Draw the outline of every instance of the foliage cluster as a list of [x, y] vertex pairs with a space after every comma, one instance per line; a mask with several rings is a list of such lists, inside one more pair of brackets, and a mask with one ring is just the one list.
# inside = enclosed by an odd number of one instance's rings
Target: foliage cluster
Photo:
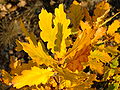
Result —
[[[119, 63], [120, 53], [119, 49], [120, 43], [120, 33], [119, 35], [120, 21], [115, 19], [109, 26], [105, 25], [114, 17], [120, 13], [115, 14], [114, 16], [109, 18], [110, 5], [106, 1], [102, 1], [96, 5], [93, 15], [90, 15], [87, 9], [81, 5], [82, 4], [75, 1], [70, 7], [67, 13], [64, 12], [63, 4], [60, 4], [58, 8], [55, 9], [55, 14], [49, 13], [44, 9], [42, 9], [39, 15], [39, 20], [40, 18], [39, 25], [41, 30], [40, 35], [41, 39], [37, 39], [33, 33], [28, 33], [20, 19], [22, 29], [26, 37], [24, 42], [17, 40], [16, 43], [17, 45], [16, 50], [19, 51], [24, 50], [31, 57], [28, 63], [21, 62], [23, 61], [11, 56], [10, 63], [11, 72], [6, 72], [5, 70], [1, 70], [2, 76], [0, 80], [5, 84], [11, 86], [10, 88], [12, 89], [14, 88], [22, 90], [83, 90], [96, 89], [93, 84], [96, 82], [100, 83], [101, 82], [106, 82], [105, 88], [109, 90], [115, 90], [119, 89], [120, 79], [120, 70]], [[45, 42], [47, 42], [47, 47], [45, 47]], [[74, 41], [73, 38], [77, 38]]]

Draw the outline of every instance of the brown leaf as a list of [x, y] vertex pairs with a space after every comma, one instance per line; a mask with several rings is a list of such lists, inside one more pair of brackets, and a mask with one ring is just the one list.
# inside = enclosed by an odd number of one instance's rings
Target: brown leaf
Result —
[[[83, 8], [78, 4], [74, 1], [72, 5], [70, 7], [70, 13], [68, 13], [68, 15], [70, 18], [74, 28], [76, 28], [72, 30], [76, 30], [78, 28], [79, 28], [80, 19], [81, 20], [82, 20], [84, 16]], [[73, 32], [74, 32], [75, 31], [73, 31]]]
[[84, 48], [80, 50], [75, 53], [75, 57], [74, 55], [73, 58], [71, 58], [69, 62], [68, 62], [66, 67], [72, 71], [76, 71], [76, 70], [80, 71], [84, 68], [83, 67], [81, 63], [83, 62], [87, 62], [88, 61], [88, 57], [90, 53], [90, 46], [85, 46]]

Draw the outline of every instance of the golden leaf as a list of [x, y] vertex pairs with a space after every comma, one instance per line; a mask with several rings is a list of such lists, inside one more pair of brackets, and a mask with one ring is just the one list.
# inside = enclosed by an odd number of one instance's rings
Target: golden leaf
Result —
[[95, 32], [96, 31], [92, 30], [88, 23], [86, 23], [82, 21], [81, 20], [80, 24], [83, 31], [80, 33], [79, 33], [77, 38], [75, 42], [74, 43], [73, 47], [66, 53], [65, 57], [63, 57], [63, 59], [74, 56], [76, 54], [74, 53], [84, 48], [85, 47], [89, 46], [91, 43], [91, 39], [92, 39]]
[[[83, 88], [81, 87], [85, 88], [89, 88], [91, 84], [93, 84], [92, 80], [93, 81], [96, 80], [96, 75], [94, 74], [88, 74], [82, 71], [78, 72], [76, 72], [74, 73], [67, 69], [62, 68], [58, 68], [54, 69], [58, 72], [58, 75], [63, 77], [63, 79], [64, 77], [63, 82], [65, 82], [65, 80], [71, 81], [69, 83], [70, 87], [67, 88], [75, 88], [72, 90], [76, 90], [76, 87], [80, 86], [79, 87]], [[78, 90], [80, 89], [81, 90], [80, 88]]]
[[[92, 50], [89, 57], [89, 61], [88, 62], [91, 69], [96, 71], [100, 74], [103, 74], [104, 70], [104, 68], [103, 63], [107, 63], [113, 59], [108, 55], [109, 54], [104, 51], [100, 52], [99, 50], [94, 50], [92, 53]], [[101, 63], [101, 61], [102, 61], [102, 62]], [[99, 69], [98, 70], [98, 68], [99, 68]]]
[[20, 26], [22, 30], [26, 36], [26, 37], [30, 37], [30, 38], [35, 46], [36, 45], [37, 45], [36, 37], [35, 36], [32, 32], [30, 33], [28, 33], [27, 29], [26, 29], [24, 24], [20, 18]]
[[20, 51], [23, 50], [22, 46], [17, 39], [16, 42], [17, 47], [15, 49], [16, 51]]
[[19, 76], [15, 76], [12, 81], [13, 86], [17, 88], [18, 89], [24, 86], [29, 85], [29, 86], [36, 85], [36, 86], [40, 84], [40, 83], [45, 84], [48, 80], [50, 77], [51, 76], [55, 73], [53, 72], [52, 71], [50, 68], [46, 69], [41, 69], [35, 66], [30, 69], [32, 70], [24, 70], [22, 71], [22, 75]]
[[63, 4], [60, 4], [58, 9], [57, 7], [55, 10], [55, 16], [56, 16], [54, 20], [53, 20], [55, 27], [54, 28], [58, 30], [57, 37], [56, 35], [57, 38], [55, 42], [56, 43], [55, 50], [58, 57], [61, 58], [66, 52], [66, 47], [65, 40], [71, 33], [70, 29], [68, 29], [69, 23], [70, 25], [70, 20], [68, 19], [66, 19], [66, 15], [63, 8]]
[[39, 20], [40, 18], [39, 25], [41, 30], [42, 30], [40, 34], [41, 38], [46, 42], [47, 40], [48, 44], [47, 42], [47, 48], [50, 49], [51, 48], [53, 52], [54, 50], [55, 43], [54, 43], [56, 39], [56, 35], [58, 31], [57, 29], [53, 29], [52, 26], [52, 14], [47, 12], [46, 10], [42, 9], [40, 14], [39, 15]]
[[119, 33], [115, 33], [114, 38], [114, 40], [118, 43], [120, 43], [120, 34]]
[[100, 74], [103, 74], [104, 70], [103, 63], [99, 61], [98, 61], [95, 59], [93, 59], [89, 57], [89, 61], [88, 62], [91, 69], [96, 71]]
[[22, 45], [24, 51], [28, 53], [28, 54], [33, 60], [35, 62], [39, 65], [43, 64], [43, 63], [47, 65], [52, 65], [54, 61], [52, 58], [53, 57], [51, 57], [46, 53], [45, 52], [43, 49], [43, 48], [40, 42], [39, 41], [37, 46], [35, 46], [30, 38], [31, 37], [26, 38], [28, 39], [29, 43], [18, 42]]
[[112, 36], [115, 32], [116, 30], [117, 32], [117, 30], [120, 26], [120, 21], [116, 20], [108, 27], [107, 34], [108, 34]]
[[85, 8], [83, 8], [84, 12], [85, 19], [91, 26], [93, 23], [92, 18], [89, 13], [87, 9]]
[[109, 54], [104, 51], [102, 51], [102, 52], [98, 50], [93, 50], [95, 51], [91, 52], [90, 57], [95, 58], [98, 60], [100, 60], [105, 63], [107, 63], [113, 59], [108, 55]]
[[70, 24], [70, 20], [68, 19], [66, 19], [66, 15], [63, 8], [63, 4], [60, 4], [58, 9], [57, 7], [55, 10], [55, 19], [53, 20], [54, 28], [52, 28], [52, 15], [51, 13], [47, 13], [47, 11], [42, 9], [42, 11], [40, 15], [39, 16], [40, 20], [39, 23], [40, 27], [42, 30], [41, 35], [40, 33], [42, 40], [43, 38], [43, 40], [48, 42], [48, 45], [47, 46], [49, 50], [51, 48], [53, 53], [56, 53], [57, 55], [57, 57], [62, 57], [66, 52], [66, 47], [65, 40], [71, 33], [70, 29], [68, 29], [68, 25]]
[[109, 46], [105, 47], [104, 43], [102, 46], [101, 44], [98, 48], [100, 49], [98, 50], [103, 50], [108, 53], [111, 53], [113, 55], [117, 55], [118, 52], [119, 54], [119, 50], [117, 50], [118, 46], [113, 47]]
[[104, 34], [105, 36], [106, 28], [102, 27], [100, 29], [99, 27], [94, 36], [94, 37], [91, 42], [93, 43], [97, 42], [99, 38], [101, 38]]

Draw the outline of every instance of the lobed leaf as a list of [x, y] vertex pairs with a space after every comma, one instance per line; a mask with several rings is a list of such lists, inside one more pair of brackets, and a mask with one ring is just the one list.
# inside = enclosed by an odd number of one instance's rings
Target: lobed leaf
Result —
[[[52, 24], [52, 14], [47, 12], [46, 10], [42, 9], [41, 14], [39, 16], [40, 20], [39, 23], [40, 27], [42, 30], [41, 34], [40, 32], [41, 38], [46, 42], [47, 40], [48, 44], [47, 45], [48, 49], [52, 49], [52, 52], [57, 54], [57, 57], [62, 57], [66, 52], [66, 47], [65, 40], [71, 33], [70, 29], [68, 29], [68, 25], [70, 24], [70, 20], [66, 19], [66, 15], [63, 8], [63, 4], [60, 4], [58, 9], [57, 7], [55, 10], [55, 19], [54, 19]], [[54, 23], [54, 28], [52, 28], [52, 27]]]
[[117, 30], [120, 26], [120, 21], [116, 20], [108, 27], [107, 34], [108, 34], [112, 36], [115, 32], [116, 30], [117, 32]]
[[73, 1], [73, 5], [72, 3], [69, 10], [70, 10], [70, 13], [68, 13], [69, 18], [70, 16], [71, 22], [73, 25], [73, 26], [75, 29], [71, 30], [74, 32], [80, 29], [78, 29], [79, 27], [80, 20], [82, 20], [84, 16], [84, 12], [82, 7], [77, 3], [75, 2], [77, 1]]
[[29, 43], [18, 42], [22, 45], [24, 51], [28, 53], [28, 55], [32, 58], [35, 63], [36, 61], [38, 65], [40, 65], [44, 63], [44, 64], [48, 65], [52, 65], [54, 62], [55, 61], [51, 58], [53, 57], [51, 57], [46, 53], [45, 52], [43, 49], [43, 48], [40, 42], [38, 42], [38, 46], [35, 46], [30, 38], [28, 36], [28, 39]]
[[51, 76], [55, 73], [53, 72], [52, 71], [50, 68], [46, 69], [41, 69], [35, 66], [30, 69], [32, 70], [24, 70], [22, 71], [22, 75], [16, 76], [13, 78], [12, 82], [13, 86], [17, 88], [18, 89], [24, 86], [28, 85], [29, 86], [36, 85], [36, 86], [40, 84], [40, 83], [45, 84], [48, 80], [50, 77]]

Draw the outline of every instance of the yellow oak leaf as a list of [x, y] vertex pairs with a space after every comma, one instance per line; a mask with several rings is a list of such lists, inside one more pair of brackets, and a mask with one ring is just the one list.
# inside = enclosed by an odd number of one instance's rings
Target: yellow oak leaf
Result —
[[[94, 83], [92, 81], [96, 80], [95, 77], [96, 79], [96, 75], [94, 74], [88, 74], [82, 71], [78, 72], [76, 72], [74, 73], [67, 69], [61, 68], [57, 67], [59, 68], [54, 69], [58, 72], [58, 75], [64, 78], [63, 82], [65, 82], [65, 80], [69, 80], [69, 82], [70, 80], [69, 85], [71, 81], [71, 87], [75, 87], [74, 88], [78, 86], [82, 87], [81, 88], [84, 87], [90, 87], [91, 83], [92, 84]], [[76, 90], [81, 90], [80, 87], [79, 89]], [[75, 90], [77, 89], [72, 89]], [[70, 88], [69, 86], [68, 88]]]
[[89, 24], [82, 21], [81, 20], [80, 24], [83, 31], [80, 33], [79, 33], [77, 38], [73, 45], [74, 46], [70, 49], [68, 51], [64, 57], [63, 56], [63, 61], [60, 62], [63, 63], [65, 59], [71, 57], [69, 58], [73, 58], [76, 52], [81, 51], [79, 50], [83, 50], [91, 44], [91, 39], [93, 38], [95, 31], [91, 29], [90, 25]]
[[69, 28], [68, 30], [69, 23], [70, 25], [70, 20], [68, 19], [66, 19], [66, 15], [63, 8], [63, 4], [60, 4], [58, 9], [57, 7], [55, 10], [55, 19], [53, 20], [55, 27], [54, 28], [58, 30], [58, 32], [56, 36], [57, 38], [55, 42], [56, 46], [55, 45], [55, 50], [58, 57], [61, 58], [66, 52], [66, 48], [65, 39], [71, 34], [71, 30]]
[[[57, 7], [55, 10], [55, 17], [52, 22], [52, 14], [47, 12], [46, 10], [42, 9], [41, 14], [39, 16], [40, 20], [39, 23], [40, 27], [42, 30], [40, 34], [42, 39], [46, 42], [47, 41], [48, 43], [47, 46], [49, 50], [51, 47], [52, 51], [51, 49], [52, 52], [57, 54], [57, 57], [62, 57], [66, 52], [66, 47], [65, 40], [71, 33], [70, 29], [68, 29], [68, 25], [70, 24], [70, 20], [68, 19], [66, 19], [66, 15], [64, 11], [63, 4], [60, 4], [58, 9]], [[51, 27], [54, 26], [53, 28]]]
[[116, 20], [108, 27], [107, 34], [112, 35], [116, 32], [114, 31], [118, 31], [117, 30], [120, 26], [120, 21]]
[[39, 15], [39, 20], [40, 18], [39, 25], [41, 30], [42, 30], [40, 34], [41, 38], [46, 42], [47, 41], [48, 42], [47, 47], [49, 50], [51, 48], [53, 52], [54, 50], [55, 43], [54, 43], [56, 39], [56, 35], [58, 31], [57, 30], [52, 28], [52, 14], [47, 12], [46, 10], [42, 9], [40, 14]]
[[97, 48], [99, 48], [99, 50], [103, 50], [108, 53], [111, 53], [113, 55], [117, 55], [118, 52], [119, 54], [119, 50], [117, 50], [118, 46], [113, 46], [115, 47], [109, 46], [106, 47], [103, 43], [103, 45], [101, 45]]
[[99, 27], [94, 36], [94, 37], [91, 42], [93, 43], [97, 42], [99, 38], [101, 38], [104, 34], [105, 36], [106, 28], [102, 27], [100, 29]]
[[[72, 5], [71, 3], [70, 9], [70, 13], [68, 13], [69, 18], [70, 16], [71, 22], [73, 25], [74, 28], [76, 28], [72, 30], [77, 30], [76, 31], [79, 30], [79, 28], [78, 30], [79, 26], [80, 20], [82, 20], [84, 16], [83, 8], [78, 4], [74, 3], [77, 1], [74, 1]], [[76, 32], [74, 31], [72, 31], [74, 32]]]
[[120, 43], [120, 34], [119, 33], [115, 33], [114, 38], [114, 40], [118, 43]]
[[28, 54], [33, 60], [35, 62], [39, 65], [43, 64], [43, 63], [47, 65], [52, 65], [54, 61], [52, 58], [53, 57], [51, 57], [46, 53], [45, 52], [43, 49], [42, 45], [39, 41], [38, 44], [39, 45], [35, 46], [30, 38], [31, 37], [26, 38], [28, 39], [29, 43], [19, 42], [22, 46], [24, 51], [28, 53]]
[[30, 37], [30, 38], [35, 46], [36, 45], [37, 45], [36, 37], [35, 36], [33, 32], [31, 32], [29, 33], [25, 27], [25, 26], [21, 19], [20, 20], [20, 25], [21, 29], [24, 33], [26, 37]]
[[42, 83], [43, 84], [45, 84], [48, 80], [54, 73], [55, 72], [51, 72], [53, 71], [49, 68], [47, 69], [41, 69], [35, 66], [30, 69], [32, 70], [24, 70], [22, 71], [22, 75], [16, 76], [13, 78], [12, 82], [13, 86], [17, 88], [18, 89], [24, 86], [28, 85], [29, 86], [36, 85], [36, 86]]
[[94, 70], [98, 72], [99, 74], [103, 74], [104, 70], [103, 63], [99, 61], [98, 61], [95, 59], [93, 59], [89, 57], [89, 61], [88, 62], [90, 67], [94, 72]]
[[104, 72], [104, 64], [102, 63], [107, 63], [113, 59], [108, 55], [109, 54], [103, 51], [102, 52], [98, 50], [93, 50], [95, 51], [91, 51], [89, 57], [88, 64], [92, 70], [94, 70], [98, 72], [99, 74], [103, 74]]
[[94, 22], [96, 22], [98, 17], [102, 17], [100, 16], [105, 15], [104, 16], [103, 20], [106, 16], [108, 16], [103, 14], [107, 13], [105, 12], [110, 10], [110, 6], [109, 3], [108, 3], [104, 1], [101, 2], [96, 5], [96, 9], [94, 10], [94, 14], [93, 18]]
[[107, 63], [113, 59], [108, 55], [109, 54], [104, 51], [94, 50], [95, 51], [91, 52], [90, 57], [95, 58], [98, 60], [100, 60], [105, 63]]
[[23, 50], [22, 46], [17, 39], [16, 42], [17, 47], [15, 49], [16, 51], [20, 51]]

